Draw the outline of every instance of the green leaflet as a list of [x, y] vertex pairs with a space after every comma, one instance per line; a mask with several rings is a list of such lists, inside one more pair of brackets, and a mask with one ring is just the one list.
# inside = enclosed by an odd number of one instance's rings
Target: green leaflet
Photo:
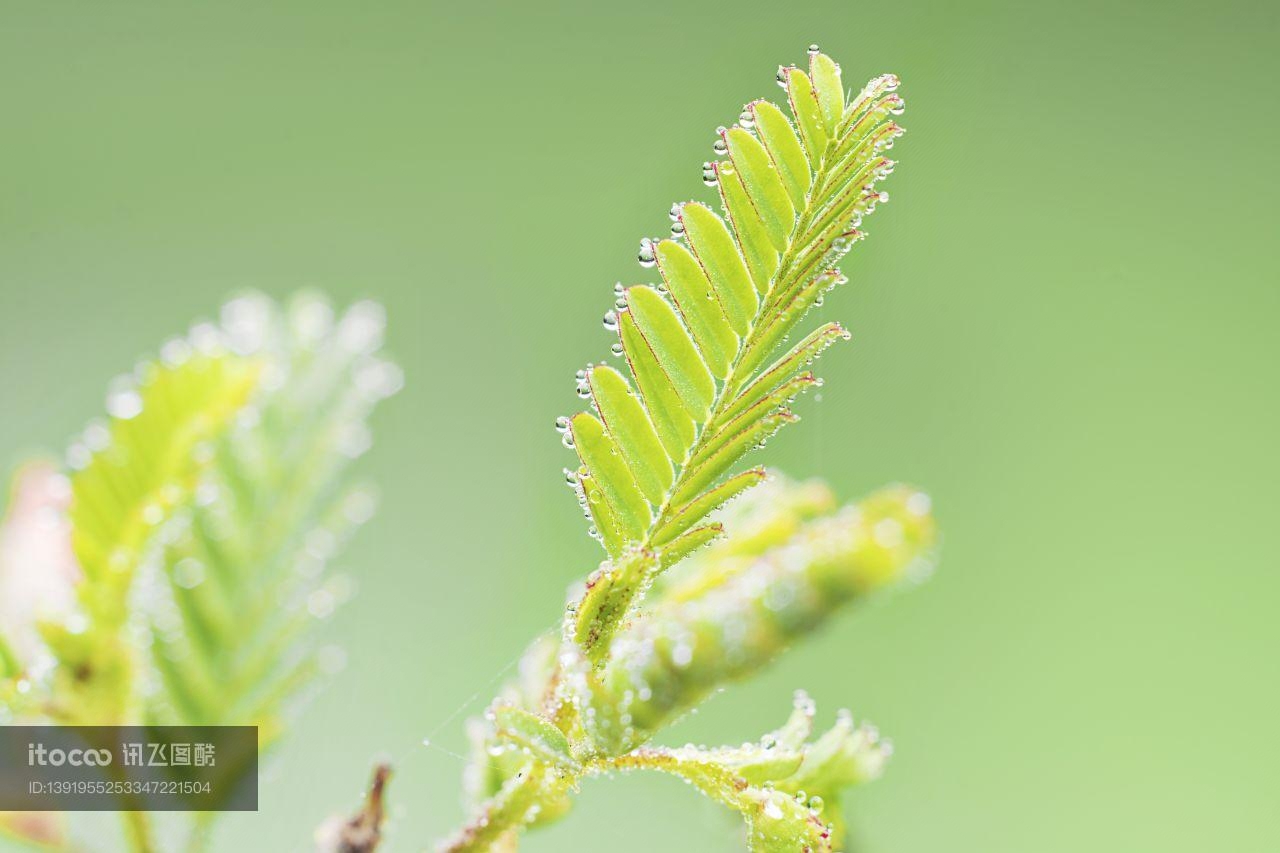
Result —
[[802, 766], [786, 782], [786, 788], [793, 790], [802, 790], [823, 795], [836, 793], [842, 789], [873, 780], [881, 775], [890, 751], [873, 726], [868, 725], [856, 726], [850, 713], [844, 710], [838, 714], [836, 724], [806, 750]]
[[837, 323], [829, 323], [809, 334], [790, 351], [767, 369], [750, 385], [742, 391], [720, 419], [723, 423], [729, 423], [743, 412], [777, 389], [793, 372], [809, 365], [829, 346], [837, 341], [849, 339], [849, 333]]
[[672, 307], [652, 288], [640, 286], [629, 288], [626, 292], [628, 307], [641, 334], [680, 398], [685, 408], [692, 416], [695, 422], [703, 421], [714, 399], [716, 389], [714, 379]]
[[743, 252], [757, 290], [762, 296], [767, 293], [779, 263], [779, 254], [773, 245], [767, 229], [750, 197], [739, 173], [729, 164], [716, 164], [716, 171], [723, 204]]
[[612, 558], [622, 553], [627, 541], [627, 535], [618, 517], [609, 504], [597, 480], [585, 466], [576, 473], [576, 480], [581, 491], [583, 504], [590, 515], [594, 525], [594, 529], [606, 551]]
[[598, 667], [604, 665], [613, 638], [637, 599], [648, 583], [656, 563], [652, 553], [640, 550], [629, 550], [605, 564], [588, 578], [587, 590], [578, 606], [573, 637], [574, 641], [583, 649], [592, 665]]
[[671, 378], [667, 375], [654, 350], [639, 329], [630, 310], [618, 312], [619, 334], [630, 369], [639, 387], [645, 406], [651, 417], [657, 432], [670, 458], [680, 461], [695, 437], [695, 422], [685, 406]]
[[785, 250], [795, 219], [795, 210], [786, 189], [765, 148], [756, 137], [741, 128], [733, 128], [726, 133], [731, 158], [775, 248], [779, 251]]
[[691, 553], [705, 546], [724, 534], [724, 525], [717, 523], [713, 523], [691, 529], [679, 535], [662, 547], [660, 554], [660, 568], [665, 569], [680, 562]]
[[818, 387], [822, 384], [812, 373], [802, 372], [781, 383], [766, 394], [762, 395], [718, 430], [714, 438], [706, 442], [695, 461], [700, 462], [705, 458], [712, 458], [734, 440], [735, 436], [752, 425], [761, 423], [762, 419], [770, 413], [783, 411], [798, 395], [811, 388]]
[[692, 457], [673, 499], [677, 505], [688, 500], [711, 485], [747, 452], [763, 443], [784, 425], [799, 419], [788, 410], [768, 413], [758, 421], [744, 426], [725, 441], [716, 443], [715, 447]]
[[749, 789], [746, 795], [752, 802], [744, 811], [748, 824], [748, 845], [751, 853], [793, 853], [806, 850], [812, 853], [829, 853], [833, 850], [830, 831], [821, 816], [781, 791]]
[[769, 321], [763, 324], [751, 344], [742, 355], [740, 363], [746, 376], [753, 375], [790, 332], [812, 306], [817, 296], [824, 290], [836, 284], [841, 280], [838, 273], [830, 272], [816, 277], [781, 303]]
[[587, 376], [592, 398], [600, 414], [600, 418], [625, 459], [635, 481], [651, 504], [659, 505], [674, 479], [674, 470], [653, 424], [648, 414], [624, 377], [608, 365], [600, 365], [589, 369]]
[[688, 202], [681, 208], [681, 219], [690, 248], [715, 288], [733, 329], [739, 335], [745, 334], [750, 326], [758, 305], [756, 291], [744, 262], [736, 247], [732, 236], [723, 221], [704, 205]]
[[750, 106], [757, 131], [794, 205], [798, 210], [804, 203], [811, 179], [811, 173], [805, 151], [790, 122], [778, 107], [766, 101], [757, 101]]
[[839, 66], [829, 56], [819, 53], [811, 56], [810, 67], [810, 76], [825, 128], [829, 134], [835, 135], [844, 111], [844, 93]]
[[765, 472], [763, 468], [756, 468], [744, 472], [726, 481], [681, 505], [679, 504], [661, 524], [653, 537], [656, 543], [661, 546], [672, 542], [681, 534], [697, 523], [710, 512], [765, 479]]
[[725, 376], [738, 349], [738, 336], [733, 332], [718, 294], [700, 265], [686, 247], [672, 240], [662, 240], [655, 246], [657, 264], [673, 300], [713, 373], [720, 377]]
[[570, 428], [575, 446], [585, 466], [594, 476], [625, 540], [636, 541], [642, 537], [651, 520], [649, 507], [617, 445], [597, 418], [585, 412], [572, 417]]
[[800, 70], [793, 68], [786, 70], [786, 87], [793, 115], [811, 167], [816, 170], [821, 163], [829, 138], [816, 95], [807, 76]]

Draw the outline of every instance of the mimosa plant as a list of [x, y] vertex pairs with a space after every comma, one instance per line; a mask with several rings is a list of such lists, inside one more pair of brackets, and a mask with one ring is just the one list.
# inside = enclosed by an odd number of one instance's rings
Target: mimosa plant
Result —
[[703, 165], [704, 182], [718, 190], [721, 213], [697, 200], [673, 205], [670, 237], [641, 241], [638, 263], [659, 273], [657, 285], [618, 286], [604, 325], [619, 338], [612, 348], [624, 369], [601, 362], [578, 373], [578, 393], [592, 408], [556, 422], [580, 463], [565, 473], [607, 557], [568, 603], [561, 634], [534, 644], [523, 660], [520, 680], [506, 688], [470, 729], [475, 751], [465, 785], [474, 817], [439, 849], [450, 853], [513, 849], [521, 831], [560, 818], [583, 778], [616, 771], [651, 770], [672, 774], [743, 815], [749, 848], [760, 853], [842, 850], [840, 799], [846, 787], [878, 776], [890, 749], [872, 727], [841, 711], [833, 727], [814, 738], [815, 707], [802, 691], [782, 727], [740, 747], [651, 746], [654, 734], [727, 682], [749, 676], [820, 625], [840, 606], [889, 586], [926, 562], [935, 538], [927, 497], [906, 487], [889, 488], [856, 505], [839, 508], [825, 485], [793, 483], [760, 467], [737, 471], [739, 461], [796, 418], [791, 400], [821, 383], [809, 368], [823, 349], [850, 336], [837, 322], [800, 334], [801, 321], [827, 290], [846, 281], [836, 265], [862, 236], [861, 221], [888, 197], [877, 186], [895, 167], [884, 153], [903, 132], [893, 118], [904, 110], [896, 76], [885, 74], [847, 98], [838, 65], [814, 46], [807, 71], [787, 66], [777, 72], [791, 115], [764, 100], [747, 104], [733, 127], [717, 131], [716, 160]]

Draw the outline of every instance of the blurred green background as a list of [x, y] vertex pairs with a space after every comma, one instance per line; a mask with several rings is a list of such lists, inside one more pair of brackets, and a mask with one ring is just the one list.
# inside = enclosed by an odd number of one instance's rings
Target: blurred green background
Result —
[[[740, 742], [778, 724], [796, 687], [808, 687], [828, 719], [843, 704], [876, 721], [899, 747], [885, 779], [851, 798], [860, 851], [1278, 850], [1277, 640], [1277, 365], [1277, 7], [1266, 3], [778, 3], [514, 4], [4, 3], [0, 4], [0, 461], [7, 470], [34, 449], [58, 449], [100, 408], [107, 379], [239, 289], [321, 288], [342, 302], [369, 295], [388, 305], [390, 347], [406, 369], [408, 386], [375, 417], [376, 446], [361, 468], [381, 483], [386, 504], [342, 562], [360, 581], [360, 595], [323, 629], [349, 650], [349, 667], [306, 713], [267, 771], [261, 813], [225, 819], [219, 849], [302, 850], [322, 817], [354, 806], [375, 756], [397, 758], [391, 849], [416, 850], [460, 820], [458, 760], [418, 741], [463, 750], [461, 703], [477, 712], [524, 641], [556, 620], [566, 587], [599, 557], [559, 471], [571, 459], [551, 429], [554, 416], [574, 409], [573, 370], [609, 351], [600, 322], [615, 280], [644, 280], [633, 258], [640, 236], [663, 232], [672, 200], [710, 196], [698, 178], [717, 124], [731, 123], [746, 99], [778, 96], [772, 73], [815, 40], [842, 63], [849, 84], [893, 69], [909, 105], [891, 194], [822, 313], [848, 322], [856, 338], [821, 361], [825, 399], [800, 403], [805, 422], [769, 445], [768, 460], [798, 477], [824, 473], [846, 498], [901, 479], [931, 490], [945, 536], [942, 567], [929, 583], [848, 616], [755, 682], [727, 691], [669, 733], [669, 741]], [[589, 783], [570, 818], [527, 839], [528, 851], [739, 850], [736, 823], [673, 779], [639, 776]]]

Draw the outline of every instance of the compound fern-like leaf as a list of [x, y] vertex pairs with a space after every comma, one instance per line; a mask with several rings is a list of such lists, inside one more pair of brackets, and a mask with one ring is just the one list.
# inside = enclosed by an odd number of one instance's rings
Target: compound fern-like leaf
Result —
[[568, 474], [610, 559], [619, 560], [628, 550], [646, 554], [650, 573], [674, 561], [661, 552], [704, 521], [709, 512], [760, 480], [756, 473], [733, 475], [738, 461], [796, 418], [789, 405], [794, 398], [820, 383], [807, 367], [829, 344], [849, 336], [842, 326], [831, 322], [812, 332], [779, 357], [773, 357], [823, 292], [845, 280], [835, 266], [861, 236], [860, 221], [887, 197], [875, 187], [894, 167], [883, 153], [903, 131], [892, 118], [904, 108], [894, 75], [877, 77], [846, 105], [839, 66], [824, 54], [812, 52], [808, 74], [796, 68], [780, 68], [779, 82], [787, 92], [790, 117], [766, 100], [748, 103], [735, 127], [720, 130], [715, 149], [722, 159], [704, 166], [706, 181], [718, 187], [723, 216], [699, 201], [674, 205], [672, 238], [642, 241], [639, 257], [642, 266], [657, 268], [662, 284], [618, 287], [618, 301], [604, 322], [620, 336], [614, 350], [624, 358], [630, 377], [607, 365], [594, 365], [580, 373], [580, 393], [592, 400], [595, 411], [563, 420], [566, 442], [577, 450], [580, 466]]

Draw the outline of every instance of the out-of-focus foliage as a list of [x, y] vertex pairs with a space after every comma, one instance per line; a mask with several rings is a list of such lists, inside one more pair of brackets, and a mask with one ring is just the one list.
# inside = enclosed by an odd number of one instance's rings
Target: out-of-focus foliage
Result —
[[[325, 299], [304, 293], [283, 310], [265, 297], [250, 293], [224, 305], [219, 324], [201, 323], [161, 347], [160, 356], [113, 382], [107, 400], [108, 419], [91, 423], [67, 453], [68, 476], [32, 465], [21, 471], [0, 540], [0, 590], [32, 604], [26, 625], [6, 611], [0, 644], [0, 710], [9, 719], [85, 725], [136, 724], [255, 725], [267, 747], [284, 729], [286, 705], [317, 672], [340, 665], [341, 651], [313, 649], [310, 627], [333, 611], [349, 593], [350, 580], [326, 576], [326, 566], [352, 530], [371, 516], [377, 503], [370, 488], [345, 484], [343, 472], [371, 444], [367, 420], [372, 408], [403, 384], [399, 368], [379, 355], [385, 318], [379, 305], [359, 302], [338, 318]], [[131, 844], [140, 850], [158, 846], [143, 816], [126, 820]], [[37, 514], [20, 497], [38, 472], [44, 489], [67, 499], [44, 498]], [[207, 815], [196, 818], [192, 843], [202, 844]], [[59, 596], [45, 590], [54, 577], [61, 577]], [[35, 608], [56, 599], [59, 607]]]
[[465, 783], [474, 818], [440, 848], [452, 852], [512, 849], [521, 830], [565, 815], [582, 777], [622, 770], [650, 769], [675, 775], [743, 816], [750, 849], [762, 853], [839, 850], [844, 832], [837, 804], [844, 788], [878, 776], [889, 751], [874, 729], [842, 711], [832, 729], [813, 739], [814, 703], [798, 693], [794, 714], [781, 729], [740, 747], [649, 747], [655, 733], [726, 683], [751, 675], [819, 626], [840, 606], [892, 585], [928, 561], [935, 538], [928, 497], [909, 488], [891, 488], [844, 509], [821, 483], [794, 485], [759, 468], [734, 473], [739, 460], [796, 417], [789, 403], [820, 382], [808, 368], [828, 345], [849, 336], [838, 323], [822, 325], [777, 355], [824, 292], [845, 280], [836, 265], [862, 235], [858, 225], [887, 196], [876, 186], [895, 166], [883, 153], [903, 131], [892, 118], [904, 110], [894, 75], [878, 77], [847, 101], [838, 65], [814, 47], [807, 70], [779, 68], [778, 82], [787, 93], [791, 116], [764, 100], [749, 103], [734, 128], [718, 130], [717, 161], [704, 165], [705, 183], [718, 187], [724, 217], [698, 201], [673, 205], [671, 238], [641, 241], [638, 261], [662, 274], [660, 286], [619, 287], [604, 325], [619, 334], [613, 353], [625, 359], [630, 377], [605, 364], [580, 371], [578, 392], [594, 409], [556, 423], [581, 464], [565, 474], [608, 557], [569, 602], [561, 636], [538, 640], [525, 656], [520, 676], [470, 728], [474, 752]]

